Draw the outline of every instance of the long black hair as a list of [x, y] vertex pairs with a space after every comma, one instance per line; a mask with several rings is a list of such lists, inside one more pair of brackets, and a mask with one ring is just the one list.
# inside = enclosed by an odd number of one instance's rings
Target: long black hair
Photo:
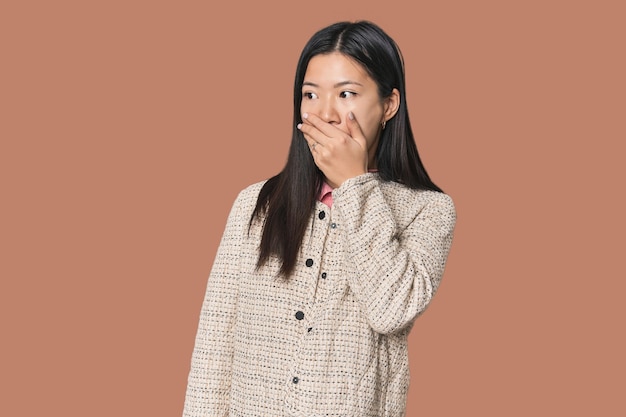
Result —
[[400, 101], [397, 113], [387, 123], [381, 135], [376, 153], [378, 174], [382, 180], [398, 182], [410, 188], [443, 191], [430, 180], [419, 156], [410, 124], [405, 95], [404, 63], [398, 45], [379, 26], [367, 21], [335, 23], [316, 32], [305, 46], [298, 61], [294, 86], [294, 114], [292, 139], [286, 164], [282, 171], [267, 181], [261, 189], [250, 223], [265, 216], [257, 266], [262, 266], [273, 254], [282, 261], [280, 272], [286, 276], [293, 272], [306, 228], [325, 177], [315, 164], [302, 132], [295, 127], [301, 120], [302, 85], [309, 61], [316, 55], [338, 52], [360, 63], [377, 85], [381, 99], [389, 97], [395, 87], [400, 92]]

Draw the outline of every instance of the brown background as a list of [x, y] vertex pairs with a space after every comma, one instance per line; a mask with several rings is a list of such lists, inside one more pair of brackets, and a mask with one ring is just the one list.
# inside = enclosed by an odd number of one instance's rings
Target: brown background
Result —
[[409, 107], [419, 147], [431, 176], [456, 200], [459, 224], [444, 281], [430, 310], [418, 320], [411, 337], [411, 381], [408, 416], [611, 416], [626, 415], [624, 400], [624, 223], [625, 59], [624, 8], [621, 1], [440, 1], [253, 2], [129, 1], [1, 2], [0, 19], [1, 312], [0, 416], [177, 416], [181, 413], [196, 325], [207, 278], [230, 205], [240, 188], [276, 173], [284, 163], [291, 130], [293, 75], [300, 50], [314, 31], [337, 20], [371, 19], [397, 40], [406, 58]]

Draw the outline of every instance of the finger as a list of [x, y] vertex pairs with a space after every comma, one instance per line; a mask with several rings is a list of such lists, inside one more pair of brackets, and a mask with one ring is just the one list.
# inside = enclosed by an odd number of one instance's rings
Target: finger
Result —
[[349, 112], [347, 118], [347, 122], [346, 124], [348, 128], [349, 134], [355, 141], [365, 149], [367, 149], [367, 143], [365, 139], [365, 136], [353, 112]]
[[[314, 152], [316, 147], [321, 145], [313, 138], [309, 135], [303, 132], [303, 136], [305, 141], [307, 142], [307, 146], [308, 146], [311, 152]], [[301, 124], [298, 124], [296, 128], [301, 129]]]
[[315, 142], [322, 146], [330, 139], [324, 135], [321, 131], [314, 126], [310, 124], [301, 123], [296, 126], [303, 134], [303, 135], [309, 144], [310, 145]]
[[313, 126], [319, 131], [327, 138], [339, 137], [337, 136], [346, 134], [340, 129], [332, 124], [328, 123], [323, 120], [318, 116], [314, 114], [303, 113], [302, 117], [303, 121], [303, 126]]

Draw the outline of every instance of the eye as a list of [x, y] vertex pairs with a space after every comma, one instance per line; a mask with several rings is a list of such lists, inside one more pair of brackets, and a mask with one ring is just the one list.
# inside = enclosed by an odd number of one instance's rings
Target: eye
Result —
[[309, 92], [304, 92], [303, 94], [303, 98], [311, 100], [317, 98], [317, 95], [315, 93]]
[[340, 97], [343, 98], [351, 98], [357, 95], [357, 93], [350, 91], [343, 91], [340, 93]]

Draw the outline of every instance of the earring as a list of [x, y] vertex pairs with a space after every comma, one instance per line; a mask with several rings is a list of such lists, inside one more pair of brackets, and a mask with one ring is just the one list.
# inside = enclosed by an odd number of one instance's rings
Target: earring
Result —
[[382, 130], [384, 130], [386, 126], [386, 120], [383, 120], [381, 124], [382, 128]]

